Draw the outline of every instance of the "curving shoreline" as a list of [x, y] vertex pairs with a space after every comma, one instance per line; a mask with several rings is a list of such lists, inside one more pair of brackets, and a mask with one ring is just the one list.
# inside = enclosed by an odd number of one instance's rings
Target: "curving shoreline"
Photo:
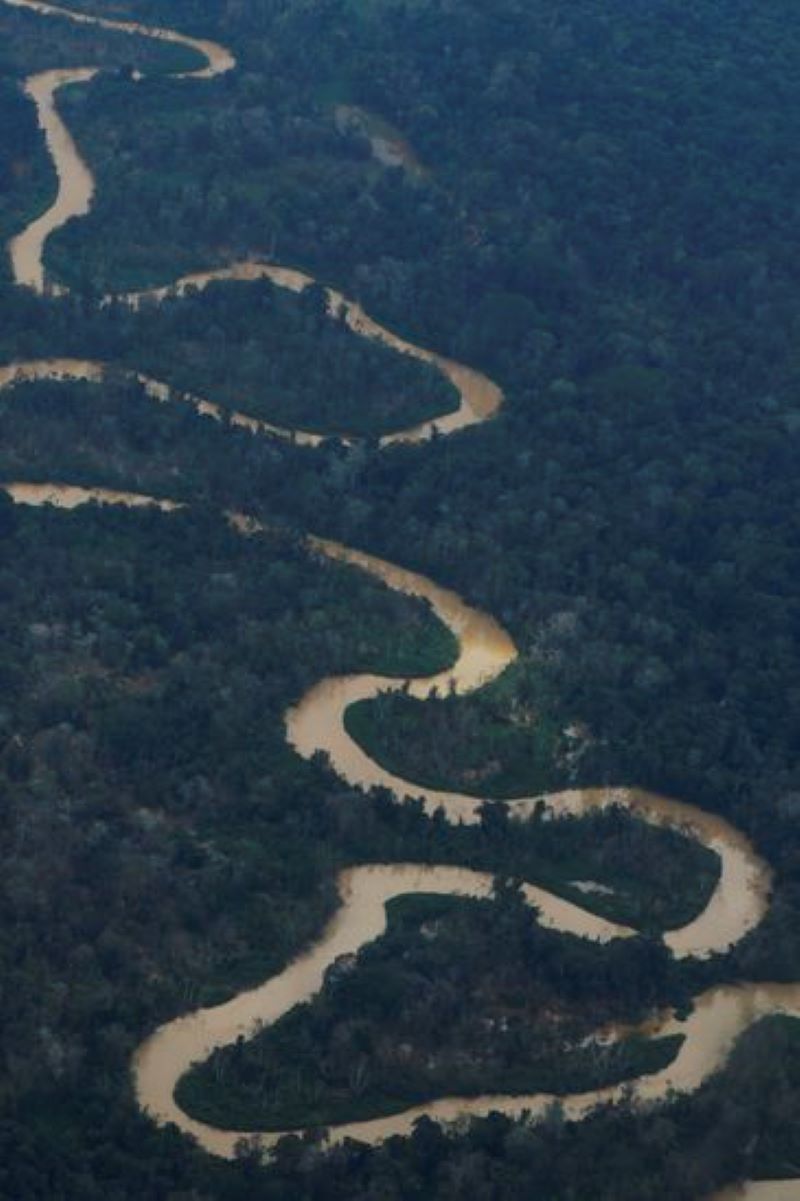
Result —
[[[316, 448], [333, 439], [350, 446], [358, 440], [351, 435], [326, 434], [280, 426], [172, 386], [136, 370], [114, 367], [115, 374], [138, 382], [148, 397], [156, 402], [186, 404], [199, 414], [258, 435], [266, 435], [301, 446]], [[379, 439], [379, 446], [403, 443], [412, 444], [428, 440], [432, 435], [465, 428], [488, 419], [499, 405], [483, 404], [487, 393], [492, 396], [487, 380], [477, 372], [463, 370], [430, 352], [423, 352], [426, 357], [430, 353], [430, 362], [454, 383], [459, 393], [459, 406], [444, 418], [436, 419], [402, 429]], [[64, 358], [16, 360], [0, 368], [0, 389], [42, 380], [102, 383], [111, 365], [99, 360]], [[364, 331], [362, 336], [383, 342], [394, 335], [369, 319], [376, 333]]]
[[[342, 905], [317, 941], [276, 977], [220, 1006], [201, 1010], [158, 1028], [137, 1051], [132, 1070], [139, 1102], [157, 1122], [173, 1122], [214, 1154], [231, 1155], [242, 1132], [222, 1131], [190, 1119], [174, 1102], [174, 1084], [193, 1062], [242, 1035], [253, 1033], [257, 1021], [272, 1021], [320, 989], [325, 970], [337, 955], [357, 949], [383, 932], [386, 900], [416, 890], [485, 897], [492, 886], [488, 874], [455, 868], [379, 864], [348, 869], [337, 880]], [[389, 787], [396, 795], [420, 795], [429, 813], [442, 807], [449, 822], [476, 821], [480, 801], [455, 793], [423, 789], [381, 770], [347, 734], [342, 720], [347, 705], [386, 689], [407, 686], [412, 695], [425, 697], [433, 685], [467, 693], [494, 678], [516, 657], [513, 641], [497, 622], [423, 576], [330, 541], [308, 537], [309, 552], [347, 562], [400, 591], [426, 599], [456, 637], [460, 652], [453, 667], [432, 677], [402, 681], [364, 674], [320, 681], [286, 715], [287, 737], [304, 757], [324, 750], [339, 774], [352, 785]], [[543, 800], [555, 818], [611, 804], [622, 805], [646, 821], [682, 830], [719, 854], [722, 866], [719, 883], [702, 914], [664, 939], [677, 956], [706, 956], [726, 949], [759, 923], [768, 905], [771, 873], [744, 835], [724, 820], [691, 806], [635, 789], [575, 790], [510, 802], [512, 812], [523, 816]], [[743, 984], [703, 993], [685, 1022], [667, 1014], [646, 1027], [651, 1036], [682, 1034], [685, 1039], [672, 1065], [634, 1082], [558, 1099], [569, 1118], [582, 1118], [598, 1104], [630, 1097], [641, 1105], [665, 1100], [670, 1092], [691, 1092], [723, 1065], [738, 1036], [761, 1017], [780, 1012], [800, 1017], [800, 985]], [[15, 281], [42, 293], [47, 288], [42, 258], [47, 236], [70, 218], [89, 211], [95, 183], [54, 103], [58, 88], [93, 78], [95, 68], [45, 71], [26, 81], [59, 176], [56, 203], [9, 244]], [[499, 387], [478, 372], [403, 340], [371, 319], [358, 304], [334, 289], [326, 289], [329, 315], [342, 315], [353, 331], [436, 366], [459, 390], [460, 403], [455, 413], [381, 438], [380, 445], [422, 441], [485, 421], [497, 412], [503, 400]], [[397, 1115], [333, 1127], [333, 1141], [349, 1137], [377, 1143], [391, 1134], [407, 1133], [421, 1113], [447, 1122], [467, 1113], [541, 1114], [556, 1098], [546, 1093], [519, 1097], [443, 1098]], [[0, 0], [40, 14], [185, 45], [206, 57], [206, 66], [180, 76], [207, 79], [235, 67], [234, 55], [220, 46], [164, 29], [77, 13], [35, 0]], [[249, 262], [184, 277], [170, 286], [107, 298], [136, 307], [144, 300], [156, 302], [221, 279], [268, 279], [298, 292], [316, 281], [302, 272], [269, 264]], [[136, 493], [58, 484], [19, 484], [1, 485], [17, 503], [74, 508], [92, 501], [136, 507], [154, 504], [166, 513], [182, 505]], [[553, 928], [601, 940], [633, 933], [529, 884], [524, 893]], [[102, 382], [105, 366], [92, 360], [57, 359], [11, 364], [0, 370], [0, 391], [26, 379], [65, 378]], [[740, 1196], [759, 1201], [800, 1198], [800, 1181], [750, 1183], [719, 1194], [716, 1201]], [[324, 435], [286, 430], [235, 411], [228, 419], [257, 433], [292, 438], [315, 447]], [[154, 400], [169, 401], [176, 398], [164, 384], [133, 372]], [[214, 402], [181, 395], [199, 411], [222, 420], [227, 412]], [[227, 516], [242, 533], [259, 532], [259, 525], [241, 513]], [[262, 1136], [266, 1147], [280, 1136]]]
[[[93, 68], [49, 70], [29, 77], [25, 83], [25, 92], [36, 106], [39, 122], [45, 136], [47, 146], [57, 171], [58, 189], [56, 199], [50, 207], [8, 244], [14, 280], [40, 293], [45, 291], [45, 276], [43, 262], [44, 245], [48, 237], [70, 219], [88, 213], [94, 192], [94, 181], [90, 171], [80, 156], [70, 133], [56, 110], [55, 93], [61, 88], [73, 84], [89, 82], [98, 72]], [[63, 171], [60, 167], [65, 161], [72, 164], [70, 171]]]
[[[41, 293], [47, 286], [42, 254], [47, 238], [70, 219], [88, 214], [94, 193], [94, 178], [78, 151], [70, 132], [58, 113], [54, 95], [61, 88], [74, 84], [90, 82], [99, 72], [99, 68], [84, 67], [71, 69], [54, 69], [32, 75], [25, 82], [25, 92], [35, 104], [39, 121], [58, 176], [58, 194], [53, 204], [9, 243], [14, 280]], [[7, 6], [82, 24], [185, 46], [206, 60], [206, 65], [177, 74], [177, 78], [208, 79], [234, 69], [237, 61], [227, 49], [213, 42], [137, 23], [114, 20], [76, 12], [38, 0], [0, 0]], [[64, 290], [55, 285], [56, 294]]]
[[236, 68], [236, 57], [225, 47], [210, 40], [200, 39], [172, 30], [132, 21], [125, 21], [77, 11], [40, 0], [2, 0], [2, 4], [44, 16], [57, 18], [80, 24], [147, 38], [183, 46], [193, 51], [205, 60], [205, 65], [175, 74], [175, 78], [182, 79], [188, 78], [209, 79]]
[[[132, 1067], [138, 1103], [160, 1124], [172, 1123], [212, 1153], [231, 1158], [240, 1139], [254, 1139], [266, 1150], [281, 1137], [280, 1131], [264, 1134], [215, 1128], [188, 1116], [176, 1103], [173, 1090], [186, 1070], [218, 1048], [253, 1033], [262, 1022], [273, 1022], [320, 989], [327, 969], [340, 954], [352, 953], [384, 932], [386, 900], [417, 891], [476, 897], [490, 896], [493, 878], [487, 873], [451, 867], [373, 864], [344, 870], [336, 881], [342, 903], [318, 939], [279, 974], [223, 1004], [195, 1011], [159, 1027], [137, 1050]], [[409, 1133], [415, 1120], [424, 1114], [445, 1122], [496, 1111], [512, 1116], [541, 1115], [557, 1100], [568, 1118], [579, 1121], [599, 1105], [626, 1100], [643, 1105], [664, 1102], [671, 1094], [692, 1092], [723, 1066], [738, 1037], [761, 1017], [778, 1012], [800, 1017], [800, 985], [742, 985], [717, 987], [698, 997], [686, 1021], [668, 1012], [646, 1022], [640, 1032], [652, 1038], [682, 1034], [684, 1041], [674, 1061], [656, 1074], [568, 1097], [544, 1093], [515, 1096], [445, 1097], [390, 1116], [332, 1126], [330, 1142], [353, 1138], [369, 1142]], [[575, 790], [517, 802], [523, 813], [543, 799], [555, 817], [600, 805], [621, 804], [645, 820], [679, 829], [716, 850], [723, 862], [719, 882], [706, 907], [696, 919], [665, 937], [676, 956], [705, 955], [721, 951], [759, 921], [767, 906], [770, 874], [745, 837], [726, 822], [691, 806], [632, 789]], [[409, 594], [427, 599], [459, 640], [459, 656], [447, 673], [410, 681], [410, 687], [426, 689], [436, 680], [455, 673], [461, 691], [478, 687], [507, 662], [514, 646], [497, 623], [422, 576], [334, 542], [307, 537], [308, 552], [348, 563]], [[153, 505], [167, 512], [184, 506], [177, 502], [132, 492], [57, 484], [10, 483], [2, 486], [17, 503], [73, 508], [92, 503], [138, 507]], [[540, 920], [550, 928], [601, 941], [635, 933], [535, 886], [524, 885], [524, 896], [540, 910]], [[298, 711], [315, 714], [316, 729], [332, 724], [330, 684], [336, 714], [343, 712], [342, 678], [313, 686], [286, 718], [290, 737]], [[447, 820], [477, 820], [476, 798], [434, 793], [397, 781], [403, 791], [421, 795], [429, 811], [438, 807], [444, 797]], [[264, 531], [259, 522], [241, 513], [227, 513], [232, 526], [246, 537]], [[403, 681], [367, 675], [343, 678], [354, 684], [403, 686]], [[311, 743], [299, 753], [314, 753]]]

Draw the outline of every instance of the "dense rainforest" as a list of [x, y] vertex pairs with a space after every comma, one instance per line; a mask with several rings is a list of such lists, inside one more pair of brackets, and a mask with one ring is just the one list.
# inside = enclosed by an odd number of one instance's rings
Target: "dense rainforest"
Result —
[[[615, 1050], [590, 1036], [728, 980], [795, 980], [800, 956], [798, 600], [798, 183], [800, 16], [786, 0], [755, 8], [733, 0], [575, 0], [250, 0], [80, 0], [71, 7], [171, 26], [231, 46], [239, 69], [211, 81], [171, 77], [199, 62], [187, 49], [0, 6], [0, 238], [4, 242], [53, 201], [57, 181], [22, 80], [48, 67], [101, 66], [95, 81], [61, 92], [58, 104], [97, 179], [92, 211], [47, 241], [46, 265], [73, 293], [40, 297], [13, 285], [7, 258], [0, 270], [0, 363], [65, 356], [108, 363], [102, 382], [30, 381], [0, 393], [0, 478], [122, 487], [188, 502], [185, 512], [25, 509], [0, 499], [0, 816], [3, 868], [0, 878], [0, 1199], [262, 1201], [697, 1201], [731, 1179], [799, 1174], [800, 1036], [795, 1022], [772, 1018], [746, 1034], [720, 1076], [656, 1112], [609, 1106], [577, 1125], [554, 1107], [541, 1124], [492, 1117], [449, 1129], [421, 1119], [411, 1138], [325, 1150], [317, 1131], [283, 1140], [269, 1167], [245, 1144], [233, 1164], [215, 1160], [138, 1112], [128, 1070], [135, 1045], [160, 1022], [265, 979], [313, 939], [338, 902], [333, 881], [341, 866], [382, 861], [469, 865], [497, 876], [492, 901], [398, 900], [385, 936], [327, 978], [323, 993], [251, 1042], [219, 1052], [180, 1085], [190, 1112], [245, 1129], [307, 1125], [384, 1112], [451, 1091], [576, 1091], [654, 1070], [676, 1051], [672, 1041], [629, 1040]], [[512, 633], [520, 657], [494, 684], [470, 697], [387, 695], [349, 710], [348, 727], [377, 760], [410, 781], [499, 799], [581, 784], [646, 786], [724, 815], [747, 833], [776, 873], [767, 918], [728, 954], [701, 963], [673, 961], [659, 935], [703, 908], [720, 870], [711, 852], [617, 812], [563, 822], [510, 822], [506, 807], [487, 807], [476, 827], [451, 827], [407, 801], [345, 787], [322, 759], [305, 762], [284, 741], [283, 712], [320, 676], [341, 672], [430, 673], [452, 662], [455, 642], [424, 605], [308, 553], [305, 532], [332, 536], [428, 574], [497, 616]], [[456, 393], [435, 369], [357, 337], [326, 315], [322, 286], [294, 297], [265, 282], [223, 283], [137, 311], [99, 298], [248, 258], [299, 267], [356, 299], [391, 329], [493, 375], [507, 399], [495, 421], [424, 446], [378, 447], [379, 434], [452, 410]], [[517, 895], [524, 878], [644, 931], [603, 948], [542, 929]], [[283, 425], [333, 435], [315, 449], [196, 414], [183, 392]], [[372, 153], [368, 124], [337, 119], [343, 104], [404, 135], [415, 157], [390, 167]], [[231, 508], [261, 516], [269, 532], [244, 540], [222, 517]], [[177, 403], [156, 404], [137, 374], [173, 385]]]

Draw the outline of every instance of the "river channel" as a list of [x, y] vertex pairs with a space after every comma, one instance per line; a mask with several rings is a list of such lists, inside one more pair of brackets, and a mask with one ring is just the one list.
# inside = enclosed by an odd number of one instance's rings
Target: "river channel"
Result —
[[[260, 1024], [273, 1022], [321, 989], [325, 972], [339, 955], [356, 952], [384, 931], [386, 901], [415, 892], [484, 897], [491, 895], [491, 876], [464, 868], [373, 864], [348, 868], [336, 880], [341, 904], [320, 937], [277, 976], [219, 1006], [197, 1010], [159, 1028], [137, 1049], [132, 1068], [138, 1102], [157, 1123], [172, 1122], [215, 1155], [230, 1156], [244, 1132], [218, 1129], [192, 1119], [176, 1103], [173, 1091], [182, 1074], [217, 1048], [253, 1034]], [[467, 694], [496, 678], [517, 656], [513, 641], [496, 620], [427, 578], [359, 550], [308, 535], [308, 554], [343, 561], [398, 591], [426, 600], [457, 639], [458, 655], [451, 668], [434, 676], [407, 680], [362, 674], [319, 681], [286, 715], [286, 736], [302, 757], [324, 750], [337, 773], [352, 786], [388, 788], [396, 796], [419, 795], [429, 813], [441, 808], [449, 822], [476, 822], [480, 803], [475, 797], [423, 788], [382, 770], [346, 733], [343, 714], [351, 703], [402, 687], [423, 700], [433, 687]], [[567, 1117], [579, 1120], [599, 1104], [624, 1099], [643, 1106], [661, 1102], [674, 1092], [692, 1092], [724, 1065], [737, 1038], [759, 1018], [778, 1013], [800, 1017], [800, 985], [742, 984], [714, 989], [696, 998], [688, 1018], [663, 1013], [647, 1023], [648, 1036], [684, 1036], [674, 1062], [658, 1072], [620, 1085], [576, 1095], [445, 1097], [399, 1114], [332, 1127], [331, 1142], [350, 1137], [372, 1142], [408, 1132], [421, 1114], [443, 1121], [496, 1111], [511, 1115], [542, 1114], [558, 1098]], [[720, 879], [704, 910], [683, 927], [666, 932], [665, 940], [677, 957], [703, 957], [726, 950], [760, 922], [769, 904], [771, 873], [745, 836], [723, 819], [694, 806], [633, 788], [576, 790], [510, 801], [511, 816], [524, 817], [543, 802], [552, 820], [617, 804], [648, 823], [676, 829], [714, 851], [720, 859]], [[39, 292], [65, 290], [45, 275], [44, 250], [49, 233], [90, 210], [95, 181], [57, 110], [57, 92], [63, 86], [89, 83], [99, 68], [82, 67], [41, 72], [25, 81], [58, 175], [58, 193], [52, 205], [8, 244], [15, 282]], [[386, 435], [380, 443], [419, 442], [492, 419], [504, 401], [499, 387], [481, 373], [406, 341], [373, 320], [355, 301], [328, 287], [328, 314], [343, 317], [354, 332], [427, 362], [451, 380], [460, 395], [457, 409], [441, 418]], [[42, 15], [185, 45], [205, 57], [204, 65], [185, 75], [206, 79], [235, 68], [235, 56], [218, 44], [141, 24], [101, 18], [32, 0], [0, 0]], [[35, 484], [17, 481], [1, 485], [17, 503], [74, 508], [89, 503], [158, 507], [166, 513], [181, 506], [169, 499], [58, 482]], [[166, 287], [113, 297], [133, 307], [226, 279], [245, 281], [267, 278], [277, 285], [299, 292], [316, 281], [295, 269], [262, 262], [246, 262], [185, 277]], [[635, 934], [537, 886], [525, 885], [525, 895], [548, 927], [599, 941]], [[313, 447], [324, 440], [321, 434], [281, 428], [239, 412], [230, 413], [212, 400], [173, 392], [166, 384], [133, 372], [155, 403], [189, 403], [203, 413], [248, 427], [256, 435], [290, 437]], [[10, 363], [0, 369], [0, 391], [37, 379], [79, 379], [101, 386], [107, 365], [97, 360], [51, 359]], [[798, 1201], [800, 1181], [749, 1182], [719, 1194], [715, 1201]], [[264, 532], [246, 514], [228, 513], [231, 525], [246, 537]], [[266, 1147], [280, 1135], [260, 1135]]]

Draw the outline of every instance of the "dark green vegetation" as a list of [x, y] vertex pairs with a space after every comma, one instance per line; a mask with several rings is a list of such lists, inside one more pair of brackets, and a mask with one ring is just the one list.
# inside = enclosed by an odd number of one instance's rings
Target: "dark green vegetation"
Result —
[[137, 368], [180, 388], [212, 396], [217, 402], [286, 427], [374, 437], [445, 414], [458, 406], [458, 392], [434, 368], [351, 333], [342, 320], [335, 323], [328, 315], [323, 289], [311, 286], [298, 296], [263, 281], [253, 284], [216, 284], [198, 295], [145, 310], [134, 319], [121, 312], [111, 330], [126, 346], [126, 357]]
[[[282, 710], [325, 670], [341, 671], [359, 661], [372, 669], [409, 670], [436, 658], [444, 642], [421, 606], [377, 588], [357, 572], [313, 561], [288, 538], [241, 539], [210, 515], [85, 511], [74, 515], [16, 509], [3, 502], [2, 583], [5, 634], [0, 665], [5, 907], [4, 977], [10, 1010], [3, 1019], [8, 1087], [14, 1092], [75, 1075], [88, 1053], [84, 1040], [96, 1020], [117, 1030], [121, 1049], [158, 1014], [179, 1011], [191, 996], [211, 996], [265, 976], [303, 939], [308, 939], [331, 904], [331, 849], [313, 828], [329, 782], [322, 771], [297, 762], [283, 740]], [[421, 655], [415, 662], [408, 648], [391, 646], [389, 631], [400, 622], [414, 632]], [[64, 1068], [47, 1064], [50, 1037], [63, 1044]], [[78, 977], [67, 1001], [57, 981]], [[21, 994], [33, 1003], [19, 1012]]]
[[516, 662], [499, 680], [469, 699], [438, 695], [419, 702], [404, 694], [386, 693], [372, 702], [360, 702], [350, 707], [345, 718], [347, 729], [375, 759], [399, 776], [435, 788], [456, 788], [467, 793], [493, 798], [535, 795], [558, 786], [568, 774], [575, 774], [581, 756], [585, 753], [590, 732], [570, 726], [559, 729], [555, 699], [545, 695], [543, 674]]
[[[9, 1198], [258, 1198], [267, 1201], [696, 1201], [725, 1179], [797, 1170], [799, 1064], [794, 1027], [773, 1022], [747, 1036], [721, 1079], [656, 1115], [601, 1113], [579, 1128], [553, 1118], [536, 1129], [493, 1120], [447, 1134], [428, 1125], [376, 1152], [349, 1146], [324, 1159], [309, 1142], [287, 1141], [272, 1172], [213, 1163], [137, 1116], [125, 1084], [129, 1051], [144, 1030], [202, 997], [269, 971], [320, 925], [339, 863], [407, 858], [511, 870], [490, 829], [455, 833], [378, 797], [366, 802], [282, 746], [281, 707], [314, 677], [385, 658], [391, 638], [371, 615], [406, 620], [377, 590], [305, 562], [287, 538], [263, 554], [234, 544], [209, 515], [225, 504], [258, 511], [292, 531], [313, 528], [422, 569], [492, 610], [515, 635], [521, 663], [488, 697], [439, 702], [431, 716], [401, 697], [366, 715], [376, 747], [413, 775], [509, 793], [582, 782], [643, 784], [727, 814], [749, 833], [776, 868], [776, 895], [767, 921], [720, 965], [664, 972], [662, 999], [726, 977], [794, 979], [800, 959], [798, 604], [797, 363], [800, 18], [789, 0], [769, 4], [530, 0], [305, 5], [294, 0], [218, 5], [206, 0], [136, 0], [133, 11], [233, 45], [242, 70], [213, 82], [105, 78], [64, 98], [64, 108], [99, 176], [96, 212], [54, 238], [49, 261], [90, 300], [111, 285], [145, 284], [252, 254], [307, 268], [359, 298], [385, 323], [492, 373], [505, 387], [508, 405], [497, 423], [423, 449], [300, 451], [156, 406], [124, 383], [102, 390], [42, 385], [2, 401], [3, 474], [125, 485], [202, 502], [198, 518], [25, 516], [4, 546], [3, 822], [4, 1088], [0, 1118], [0, 1196]], [[21, 224], [52, 186], [31, 119], [7, 81], [44, 66], [123, 62], [157, 50], [0, 9], [3, 58], [0, 221]], [[135, 363], [139, 333], [79, 299], [53, 304], [0, 288], [0, 334], [5, 356], [66, 352]], [[375, 164], [362, 137], [337, 134], [329, 107], [339, 98], [366, 105], [401, 128], [431, 170], [422, 180]], [[181, 371], [179, 307], [146, 325], [153, 365]], [[191, 387], [211, 394], [223, 371], [237, 389], [234, 362], [252, 327], [232, 325], [232, 361], [193, 362]], [[582, 1029], [594, 1020], [592, 949], [582, 948]], [[300, 322], [285, 361], [298, 374], [317, 351]], [[598, 852], [581, 877], [639, 879]], [[454, 1028], [470, 1036], [481, 1014], [466, 994]], [[666, 887], [698, 866], [672, 847]], [[576, 720], [589, 732], [576, 758], [560, 733]], [[620, 1015], [648, 1002], [631, 982], [618, 994]], [[366, 956], [376, 976], [396, 970], [379, 945]], [[151, 672], [161, 693], [131, 692], [129, 681]], [[428, 664], [446, 650], [435, 637], [420, 649]], [[585, 834], [578, 832], [564, 862], [585, 855]], [[435, 953], [402, 929], [414, 954]], [[454, 949], [468, 927], [451, 916]], [[203, 299], [184, 307], [201, 323]], [[384, 726], [400, 719], [403, 745]]]
[[[64, 20], [46, 21], [31, 13], [3, 7], [0, 11], [0, 241], [3, 245], [29, 221], [46, 209], [55, 197], [57, 183], [51, 162], [38, 135], [35, 110], [22, 91], [22, 80], [28, 75], [52, 68], [96, 65], [119, 72], [129, 68], [132, 62], [154, 74], [196, 68], [202, 61], [192, 51], [147, 39], [99, 31]], [[8, 259], [3, 255], [0, 264], [0, 281], [10, 277]]]
[[[34, 111], [19, 89], [15, 80], [6, 75], [0, 58], [0, 238], [4, 242], [23, 225], [36, 207], [46, 207], [53, 197], [55, 190], [55, 176], [37, 136], [37, 125]], [[4, 255], [0, 268], [0, 279], [6, 279], [10, 273], [7, 259]]]
[[[334, 964], [324, 991], [313, 1003], [298, 1008], [251, 1043], [223, 1049], [179, 1084], [178, 1098], [192, 1115], [232, 1129], [283, 1129], [357, 1119], [395, 1111], [441, 1096], [492, 1093], [579, 1092], [663, 1067], [673, 1056], [681, 1039], [650, 1040], [634, 1038], [614, 1047], [582, 1042], [608, 1020], [640, 1017], [656, 999], [683, 1000], [663, 946], [641, 940], [633, 954], [623, 941], [604, 947], [545, 931], [515, 889], [501, 886], [495, 903], [415, 896], [392, 903], [388, 936], [362, 950], [357, 961]], [[620, 1013], [620, 990], [630, 1011]], [[590, 1015], [585, 1006], [586, 996], [593, 998]], [[498, 964], [497, 946], [504, 947]]]
[[[0, 67], [3, 73], [20, 77], [45, 70], [82, 67], [98, 67], [120, 75], [128, 75], [134, 67], [156, 75], [195, 70], [204, 65], [204, 60], [193, 51], [183, 46], [79, 24], [67, 19], [47, 19], [22, 9], [4, 7], [0, 12], [0, 29], [2, 36], [0, 47]], [[136, 14], [122, 14], [117, 6], [116, 12], [108, 8], [102, 15], [117, 19], [137, 20]], [[75, 10], [80, 6], [64, 5]]]
[[135, 311], [124, 305], [112, 305], [88, 314], [67, 302], [51, 324], [44, 326], [29, 314], [11, 313], [0, 338], [7, 359], [88, 355], [119, 368], [125, 366], [168, 384], [178, 391], [211, 398], [223, 408], [262, 418], [282, 427], [373, 438], [448, 413], [458, 406], [458, 392], [437, 369], [351, 332], [344, 321], [329, 319], [323, 289], [312, 286], [297, 295], [264, 280], [250, 283], [218, 283], [157, 306], [148, 302]]
[[[542, 831], [507, 839], [495, 820], [459, 831], [423, 818], [418, 809], [345, 791], [320, 765], [305, 765], [284, 745], [283, 707], [322, 673], [356, 668], [419, 671], [441, 666], [449, 647], [420, 606], [377, 587], [354, 571], [312, 561], [287, 534], [243, 540], [203, 508], [166, 517], [158, 512], [29, 510], [0, 503], [0, 571], [5, 633], [0, 671], [0, 777], [4, 855], [2, 875], [2, 1109], [9, 1197], [102, 1196], [110, 1176], [122, 1192], [148, 1187], [165, 1196], [159, 1173], [190, 1173], [193, 1156], [164, 1135], [158, 1148], [133, 1112], [127, 1079], [129, 1056], [144, 1033], [187, 1006], [213, 1002], [273, 972], [322, 925], [334, 902], [331, 877], [338, 866], [371, 858], [509, 866], [525, 844], [535, 853]], [[574, 981], [574, 1003], [580, 1010], [585, 956], [617, 991], [626, 978], [625, 1006], [637, 1011], [653, 995], [683, 998], [683, 987], [657, 945], [621, 944], [613, 963], [582, 945], [566, 953], [556, 936], [543, 936], [506, 893], [509, 935], [544, 941]], [[564, 852], [581, 872], [594, 872], [588, 830], [564, 823]], [[481, 905], [474, 922], [478, 945], [493, 959], [489, 935], [504, 909]], [[47, 1136], [49, 1168], [25, 1166], [40, 1131]], [[605, 1079], [632, 1070], [628, 1056], [590, 1065]], [[362, 986], [369, 991], [394, 948], [378, 947]], [[632, 1063], [653, 1063], [657, 1048], [641, 1048]], [[451, 938], [464, 939], [473, 921], [462, 916]], [[592, 1024], [596, 1014], [584, 1008], [575, 1026]], [[74, 1147], [81, 1146], [81, 1172], [71, 1166]], [[222, 1182], [236, 1197], [236, 1172]], [[694, 855], [687, 855], [683, 871], [695, 874]], [[554, 1070], [553, 1047], [540, 1073]]]

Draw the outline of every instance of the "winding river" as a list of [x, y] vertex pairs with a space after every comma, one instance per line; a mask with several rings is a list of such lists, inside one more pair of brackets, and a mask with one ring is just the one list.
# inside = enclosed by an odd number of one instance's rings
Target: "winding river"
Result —
[[[196, 1011], [158, 1028], [137, 1051], [132, 1066], [137, 1101], [157, 1123], [173, 1123], [215, 1155], [231, 1156], [243, 1132], [218, 1129], [192, 1119], [174, 1102], [174, 1086], [187, 1069], [217, 1048], [253, 1034], [258, 1024], [274, 1021], [321, 989], [326, 969], [342, 954], [355, 952], [385, 930], [385, 904], [394, 897], [419, 892], [480, 897], [491, 895], [489, 874], [451, 867], [376, 864], [345, 869], [336, 881], [341, 905], [316, 942], [273, 978], [221, 1005]], [[324, 750], [338, 774], [351, 785], [388, 787], [396, 796], [419, 795], [429, 813], [441, 808], [449, 822], [476, 822], [480, 802], [471, 796], [422, 788], [382, 770], [346, 733], [343, 713], [352, 702], [401, 688], [422, 699], [435, 687], [467, 694], [496, 678], [517, 656], [511, 637], [493, 618], [472, 608], [459, 596], [420, 575], [366, 553], [309, 535], [305, 541], [310, 554], [345, 562], [400, 592], [425, 599], [457, 638], [459, 656], [449, 669], [430, 677], [405, 680], [362, 674], [319, 681], [286, 715], [286, 734], [298, 753], [307, 757]], [[421, 1113], [446, 1122], [463, 1115], [543, 1113], [557, 1098], [569, 1119], [580, 1119], [599, 1104], [624, 1099], [643, 1105], [665, 1101], [672, 1092], [692, 1092], [723, 1065], [738, 1037], [761, 1017], [779, 1013], [800, 1017], [800, 984], [743, 984], [710, 990], [696, 999], [688, 1019], [662, 1013], [646, 1025], [649, 1036], [683, 1035], [679, 1052], [668, 1067], [630, 1083], [558, 1098], [553, 1095], [446, 1097], [389, 1117], [334, 1126], [331, 1141], [350, 1137], [373, 1142], [408, 1132]], [[704, 910], [687, 924], [666, 934], [665, 940], [677, 957], [703, 957], [726, 950], [760, 922], [769, 904], [771, 872], [744, 835], [727, 822], [696, 807], [634, 789], [576, 790], [512, 801], [512, 815], [525, 816], [543, 802], [553, 819], [618, 804], [651, 824], [677, 829], [717, 853], [721, 863], [720, 879]], [[49, 233], [90, 209], [95, 183], [56, 107], [57, 91], [65, 85], [90, 82], [97, 68], [49, 70], [29, 77], [24, 88], [35, 105], [58, 176], [58, 195], [50, 208], [8, 244], [15, 282], [39, 292], [65, 290], [47, 277], [42, 256]], [[408, 342], [374, 321], [355, 301], [329, 287], [326, 300], [331, 317], [343, 317], [354, 332], [429, 363], [451, 381], [460, 395], [457, 410], [438, 419], [386, 435], [380, 443], [420, 442], [486, 421], [497, 413], [503, 400], [499, 387], [480, 373]], [[203, 56], [204, 64], [185, 76], [211, 78], [236, 67], [232, 53], [214, 43], [135, 23], [101, 18], [33, 0], [0, 0], [49, 18], [73, 21], [183, 45]], [[184, 277], [168, 287], [104, 298], [133, 307], [208, 286], [214, 280], [267, 280], [298, 293], [315, 281], [303, 272], [269, 263], [246, 262]], [[158, 507], [166, 513], [183, 506], [169, 499], [58, 482], [37, 485], [20, 481], [0, 484], [16, 503], [74, 508], [89, 503]], [[550, 928], [601, 941], [636, 933], [531, 884], [524, 894]], [[164, 383], [132, 371], [154, 403], [185, 403], [212, 417], [246, 427], [255, 435], [288, 438], [314, 447], [325, 439], [319, 433], [285, 429], [194, 395], [174, 392]], [[36, 379], [73, 379], [101, 385], [108, 365], [94, 360], [44, 359], [0, 367], [0, 391]], [[720, 1193], [714, 1201], [799, 1201], [800, 1181], [748, 1182]], [[230, 512], [227, 519], [245, 537], [264, 532], [247, 514]], [[258, 1138], [267, 1148], [281, 1135], [264, 1133]]]

